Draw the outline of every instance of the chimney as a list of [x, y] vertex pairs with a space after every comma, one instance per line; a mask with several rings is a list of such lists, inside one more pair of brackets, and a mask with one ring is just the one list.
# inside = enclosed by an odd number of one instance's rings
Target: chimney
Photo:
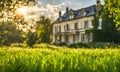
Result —
[[70, 11], [69, 10], [69, 7], [66, 7], [66, 12]]
[[96, 3], [97, 8], [96, 6], [97, 12], [99, 12], [101, 8], [101, 4], [100, 0], [96, 0], [97, 5]]
[[97, 0], [97, 2], [100, 2], [100, 0]]
[[61, 17], [61, 11], [59, 11], [59, 17]]
[[102, 5], [101, 4], [100, 0], [98, 0], [96, 1], [97, 5], [98, 6]]

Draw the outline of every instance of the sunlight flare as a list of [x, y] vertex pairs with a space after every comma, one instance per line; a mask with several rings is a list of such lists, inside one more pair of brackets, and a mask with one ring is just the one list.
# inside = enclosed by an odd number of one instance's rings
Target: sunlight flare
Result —
[[20, 14], [25, 14], [27, 11], [27, 7], [25, 6], [22, 7], [17, 9], [17, 13]]

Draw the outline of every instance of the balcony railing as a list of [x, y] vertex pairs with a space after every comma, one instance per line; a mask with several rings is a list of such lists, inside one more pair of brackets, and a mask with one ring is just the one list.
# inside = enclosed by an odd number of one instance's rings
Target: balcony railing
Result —
[[81, 28], [77, 29], [68, 29], [63, 31], [65, 32], [60, 31], [53, 33], [58, 35], [71, 34], [79, 34], [79, 32], [82, 32], [88, 29], [91, 29], [89, 28]]

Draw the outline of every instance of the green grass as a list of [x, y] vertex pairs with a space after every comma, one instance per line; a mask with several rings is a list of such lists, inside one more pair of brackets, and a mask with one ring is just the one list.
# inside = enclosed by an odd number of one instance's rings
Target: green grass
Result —
[[74, 48], [72, 49], [64, 47], [60, 47], [49, 45], [44, 44], [40, 45], [35, 45], [34, 48], [30, 48], [28, 47], [24, 48], [18, 47], [1, 47], [0, 50], [0, 72], [120, 72], [120, 49], [74, 49]]

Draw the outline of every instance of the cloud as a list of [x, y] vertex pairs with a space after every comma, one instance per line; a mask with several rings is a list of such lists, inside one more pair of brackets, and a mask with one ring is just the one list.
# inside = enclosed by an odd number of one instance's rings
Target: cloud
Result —
[[[65, 4], [66, 3], [54, 4], [47, 3], [45, 7], [44, 4], [42, 2], [38, 2], [35, 6], [23, 6], [17, 9], [18, 16], [21, 15], [19, 16], [23, 15], [21, 16], [25, 19], [23, 20], [28, 24], [25, 24], [21, 25], [23, 24], [18, 24], [19, 29], [22, 30], [27, 33], [29, 30], [33, 32], [35, 31], [35, 26], [36, 28], [35, 24], [36, 26], [36, 22], [40, 20], [40, 16], [44, 16], [48, 17], [54, 21], [58, 16], [58, 13], [60, 10]], [[33, 29], [31, 29], [32, 26]], [[63, 10], [62, 12], [64, 12]]]
[[42, 5], [41, 2], [40, 3], [41, 5], [39, 5], [38, 5], [40, 9], [38, 10], [40, 10], [40, 14], [47, 17], [52, 18], [54, 21], [58, 16], [58, 12], [61, 11], [63, 12], [62, 9], [63, 6], [65, 6], [65, 3], [63, 2], [59, 4], [54, 4], [48, 3], [44, 6], [43, 2]]

